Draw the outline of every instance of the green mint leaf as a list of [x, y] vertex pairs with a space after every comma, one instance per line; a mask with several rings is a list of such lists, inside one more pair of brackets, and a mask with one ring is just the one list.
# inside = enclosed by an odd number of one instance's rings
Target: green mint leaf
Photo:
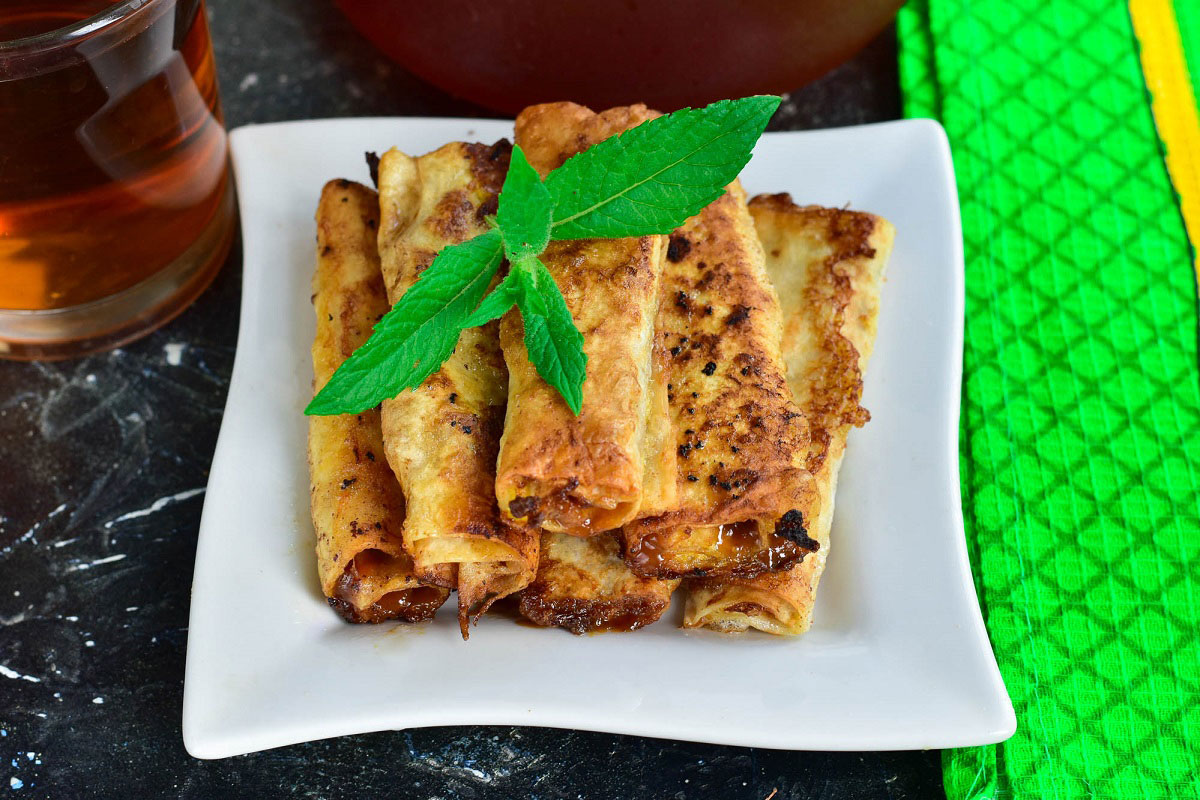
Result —
[[524, 340], [530, 360], [541, 377], [558, 391], [573, 413], [578, 416], [581, 410], [583, 397], [583, 385], [586, 375], [587, 356], [583, 351], [583, 337], [576, 326], [559, 288], [545, 266], [535, 257], [530, 256], [513, 268], [521, 277], [523, 290], [517, 301], [524, 322]]
[[515, 145], [512, 152], [509, 169], [500, 195], [496, 223], [502, 233], [506, 255], [513, 264], [525, 256], [535, 256], [544, 250], [549, 240], [553, 204], [549, 193], [538, 174], [529, 163], [520, 147]]
[[503, 247], [500, 232], [492, 230], [465, 242], [443, 248], [433, 262], [375, 327], [372, 336], [342, 364], [305, 410], [306, 415], [331, 415], [360, 412], [398, 394], [404, 389], [417, 387], [430, 375], [437, 371], [453, 351], [460, 335], [460, 322], [476, 308], [491, 282], [502, 260]]
[[518, 300], [523, 291], [522, 278], [519, 270], [513, 269], [505, 279], [489, 294], [485, 297], [479, 307], [468, 317], [460, 323], [460, 329], [465, 329], [485, 324], [504, 315]]
[[584, 238], [615, 238], [669, 233], [721, 195], [726, 185], [734, 180], [749, 160], [754, 145], [782, 99], [775, 96], [755, 96], [734, 100], [723, 100], [701, 109], [684, 109], [647, 122], [604, 141], [575, 156], [547, 176], [544, 183], [554, 203], [552, 238], [556, 240]]

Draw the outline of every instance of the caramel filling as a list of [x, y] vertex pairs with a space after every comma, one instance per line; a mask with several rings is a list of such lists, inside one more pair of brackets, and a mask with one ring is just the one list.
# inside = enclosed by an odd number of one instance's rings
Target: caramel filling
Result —
[[617, 502], [604, 506], [598, 505], [581, 497], [572, 490], [578, 485], [568, 485], [544, 497], [526, 496], [515, 498], [509, 505], [509, 514], [515, 518], [526, 519], [529, 524], [541, 525], [548, 530], [579, 535], [586, 535], [612, 530], [624, 522], [629, 508], [629, 503]]
[[385, 584], [399, 571], [410, 572], [412, 567], [411, 558], [394, 556], [378, 549], [368, 549], [357, 554], [347, 565], [334, 587], [329, 602], [346, 621], [357, 623], [376, 623], [396, 619], [414, 622], [431, 618], [446, 598], [447, 593], [441, 589], [429, 586], [418, 586], [383, 593], [369, 605], [363, 606], [363, 598], [378, 592], [381, 584]]
[[625, 555], [626, 561], [632, 571], [640, 575], [662, 577], [698, 576], [714, 571], [747, 577], [765, 572], [783, 570], [791, 567], [803, 557], [804, 551], [780, 534], [761, 532], [757, 520], [743, 520], [738, 522], [687, 529], [659, 530], [647, 534], [631, 545]]

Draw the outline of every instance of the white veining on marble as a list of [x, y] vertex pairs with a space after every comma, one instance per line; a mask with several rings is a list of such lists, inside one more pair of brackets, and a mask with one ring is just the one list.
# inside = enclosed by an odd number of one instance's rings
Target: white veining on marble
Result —
[[35, 523], [20, 536], [15, 539], [11, 544], [0, 550], [3, 553], [8, 553], [17, 545], [27, 541], [32, 541], [33, 544], [37, 544], [36, 534], [41, 528], [64, 510], [66, 509], [68, 503], [62, 503], [43, 518]]
[[40, 683], [42, 679], [35, 676], [24, 674], [10, 668], [4, 665], [0, 665], [0, 675], [10, 679], [16, 679], [23, 680], [34, 683]]
[[11, 616], [0, 616], [0, 627], [6, 627], [23, 622], [27, 619], [27, 613], [28, 609], [24, 609]]
[[66, 572], [72, 572], [86, 570], [96, 566], [111, 563], [125, 559], [128, 554], [118, 554], [98, 559], [90, 562], [75, 564], [67, 567]]
[[183, 353], [187, 346], [185, 343], [177, 342], [172, 342], [164, 345], [164, 354], [165, 362], [171, 366], [180, 366]]
[[198, 487], [159, 498], [148, 507], [123, 514], [105, 523], [104, 527], [108, 529], [121, 522], [150, 515], [163, 509], [172, 504], [180, 502], [205, 492], [205, 487]]

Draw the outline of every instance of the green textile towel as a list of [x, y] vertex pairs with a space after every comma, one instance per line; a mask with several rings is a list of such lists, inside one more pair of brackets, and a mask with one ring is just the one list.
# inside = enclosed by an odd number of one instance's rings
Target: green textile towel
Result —
[[[941, 119], [954, 151], [964, 227], [967, 299], [960, 455], [966, 531], [983, 613], [1018, 720], [1017, 734], [1001, 745], [947, 751], [942, 759], [949, 799], [1199, 798], [1200, 784], [1200, 378], [1198, 374], [1196, 276], [1178, 205], [1160, 151], [1127, 6], [1114, 0], [912, 0], [897, 20], [906, 115]], [[1180, 18], [1200, 16], [1197, 0], [1179, 0]], [[1184, 30], [1195, 65], [1200, 34]]]
[[1175, 0], [1174, 7], [1178, 26], [1184, 48], [1189, 71], [1193, 77], [1192, 84], [1197, 107], [1200, 107], [1200, 3], [1195, 0]]

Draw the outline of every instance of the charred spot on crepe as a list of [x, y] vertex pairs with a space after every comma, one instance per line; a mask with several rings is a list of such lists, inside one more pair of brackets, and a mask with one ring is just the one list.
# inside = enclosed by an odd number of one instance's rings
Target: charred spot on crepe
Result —
[[795, 508], [785, 513], [775, 525], [775, 534], [787, 539], [808, 552], [816, 552], [820, 547], [819, 542], [809, 537], [804, 522], [802, 513]]
[[725, 324], [729, 326], [737, 325], [747, 320], [750, 314], [750, 307], [738, 304], [734, 306], [732, 312], [726, 317]]
[[426, 223], [435, 234], [449, 241], [462, 241], [471, 238], [479, 223], [476, 217], [476, 208], [470, 198], [468, 190], [458, 189], [447, 193], [438, 201], [434, 211]]
[[535, 515], [539, 508], [541, 501], [539, 497], [533, 496], [524, 496], [513, 499], [508, 506], [510, 515], [515, 519], [519, 519]]
[[498, 211], [498, 205], [499, 199], [498, 195], [493, 195], [483, 202], [478, 208], [475, 213], [476, 220], [481, 223], [485, 222], [487, 218], [495, 215]]
[[379, 180], [379, 170], [380, 158], [377, 152], [371, 151], [365, 151], [364, 156], [368, 168], [370, 177], [374, 185], [378, 190]]
[[497, 194], [501, 191], [508, 168], [513, 146], [507, 138], [503, 138], [490, 145], [479, 143], [468, 143], [463, 146], [469, 158], [472, 176], [481, 188], [492, 194]]
[[413, 256], [415, 264], [415, 270], [418, 275], [422, 273], [432, 264], [438, 252], [429, 250], [419, 250], [414, 252]]
[[686, 236], [680, 233], [673, 233], [669, 239], [667, 253], [667, 259], [673, 263], [677, 263], [683, 260], [687, 256], [691, 249], [691, 243]]

